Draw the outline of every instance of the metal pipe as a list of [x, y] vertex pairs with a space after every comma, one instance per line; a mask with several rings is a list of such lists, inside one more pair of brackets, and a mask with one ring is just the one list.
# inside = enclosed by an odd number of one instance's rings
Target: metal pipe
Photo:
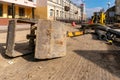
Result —
[[120, 30], [116, 29], [113, 29], [108, 27], [100, 26], [96, 26], [97, 29], [105, 31], [115, 35], [120, 36]]
[[107, 27], [101, 26], [96, 26], [96, 30], [97, 29], [105, 31], [107, 31], [111, 28]]
[[115, 29], [110, 29], [107, 31], [118, 36], [120, 36], [120, 31], [119, 31]]
[[85, 29], [91, 28], [92, 30], [92, 28], [96, 30], [100, 30], [108, 32], [115, 35], [120, 36], [120, 30], [110, 28], [106, 26], [99, 24], [94, 24], [90, 25], [82, 25], [84, 30]]

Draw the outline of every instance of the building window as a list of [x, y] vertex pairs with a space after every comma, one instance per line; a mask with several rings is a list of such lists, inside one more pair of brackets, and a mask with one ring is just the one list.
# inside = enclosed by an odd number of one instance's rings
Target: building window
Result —
[[10, 5], [8, 5], [8, 16], [12, 15], [12, 6]]
[[3, 6], [4, 5], [0, 4], [0, 16], [3, 16]]
[[53, 9], [50, 9], [50, 16], [53, 16]]
[[64, 12], [60, 11], [60, 17], [62, 17], [63, 13]]
[[59, 10], [56, 10], [56, 14], [59, 18]]
[[19, 7], [19, 16], [25, 16], [25, 8]]

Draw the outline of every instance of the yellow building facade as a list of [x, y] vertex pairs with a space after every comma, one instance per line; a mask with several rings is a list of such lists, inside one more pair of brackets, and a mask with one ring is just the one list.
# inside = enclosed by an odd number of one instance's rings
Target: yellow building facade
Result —
[[[27, 7], [23, 6], [15, 5], [15, 18], [31, 18], [32, 16], [32, 8], [31, 7]], [[4, 6], [3, 7], [2, 13], [3, 12], [1, 16], [0, 17], [1, 18], [12, 18], [12, 12], [8, 12], [12, 9], [8, 8], [12, 5], [11, 4], [3, 3], [1, 4], [0, 2], [0, 5]], [[22, 11], [20, 11], [24, 13], [21, 14], [19, 10], [20, 10], [20, 7]]]
[[36, 6], [35, 2], [31, 1], [27, 0], [29, 1], [25, 0], [22, 0], [14, 2], [10, 2], [10, 0], [9, 1], [5, 0], [6, 1], [2, 0], [4, 1], [0, 1], [0, 25], [3, 25], [8, 24], [8, 20], [12, 18], [13, 10], [12, 11], [13, 7], [12, 5], [14, 4], [14, 13], [15, 13], [14, 17], [17, 18], [29, 18], [27, 19], [32, 18], [32, 9], [36, 7]]

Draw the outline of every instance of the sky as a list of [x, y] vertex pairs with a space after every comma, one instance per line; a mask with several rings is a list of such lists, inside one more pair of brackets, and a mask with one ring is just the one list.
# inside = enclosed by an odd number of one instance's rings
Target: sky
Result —
[[[112, 7], [114, 5], [115, 1], [116, 0], [83, 0], [85, 1], [86, 9], [87, 17], [91, 17], [93, 14], [93, 12], [99, 11], [99, 10], [104, 8], [105, 11], [108, 7], [107, 4], [109, 1], [110, 3], [110, 7]], [[74, 2], [72, 3], [78, 4], [76, 5], [80, 5], [82, 0], [70, 0]]]

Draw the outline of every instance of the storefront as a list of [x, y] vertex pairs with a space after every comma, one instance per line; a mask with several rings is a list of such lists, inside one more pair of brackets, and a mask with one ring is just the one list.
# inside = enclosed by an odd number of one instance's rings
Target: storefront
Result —
[[30, 6], [32, 7], [24, 5], [20, 4], [22, 5], [14, 3], [2, 2], [0, 0], [0, 25], [4, 25], [8, 24], [8, 20], [14, 18], [27, 18], [28, 19], [33, 17], [33, 8], [35, 7]]

